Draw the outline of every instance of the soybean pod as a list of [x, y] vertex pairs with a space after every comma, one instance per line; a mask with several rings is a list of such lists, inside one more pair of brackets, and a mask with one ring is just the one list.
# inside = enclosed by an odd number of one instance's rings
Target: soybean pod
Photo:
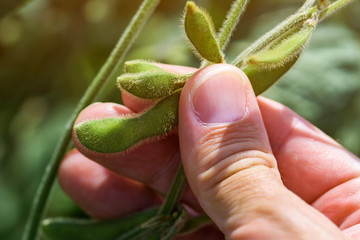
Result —
[[178, 105], [181, 89], [178, 89], [169, 96], [162, 99], [153, 107], [144, 113], [136, 116], [120, 118], [108, 118], [84, 122], [74, 126], [74, 129], [79, 140], [85, 147], [96, 152], [105, 153], [113, 153], [123, 151], [140, 142], [145, 139], [158, 136], [166, 133], [178, 124]]
[[169, 72], [162, 70], [157, 71], [145, 72], [131, 74], [124, 74], [118, 77], [117, 81], [118, 87], [122, 90], [127, 92], [137, 97], [145, 99], [159, 99], [168, 96], [176, 90], [184, 86], [186, 82], [190, 75], [179, 75]]
[[240, 69], [242, 69], [248, 77], [257, 96], [267, 89], [285, 74], [295, 63], [304, 47], [310, 39], [312, 33], [315, 28], [317, 19], [313, 18], [308, 20], [303, 24], [302, 28], [292, 34], [271, 48], [259, 52], [251, 55], [246, 58]]
[[126, 61], [124, 64], [124, 72], [127, 73], [132, 73], [151, 72], [164, 71], [163, 69], [156, 65], [152, 62], [144, 60], [134, 60], [130, 61]]
[[305, 46], [309, 39], [312, 33], [315, 28], [316, 24], [315, 20], [310, 20], [305, 22], [303, 27], [301, 29], [274, 46], [274, 47], [249, 56], [246, 60], [246, 64], [259, 66], [270, 69], [280, 67], [285, 64], [284, 63], [288, 62], [293, 58], [297, 58], [302, 50]]
[[185, 32], [187, 37], [191, 43], [194, 49], [198, 56], [207, 60], [214, 63], [221, 63], [225, 62], [224, 58], [219, 45], [213, 25], [212, 21], [209, 15], [203, 10], [197, 7], [193, 1], [188, 1], [185, 8], [184, 25]]
[[277, 81], [294, 65], [297, 60], [296, 58], [295, 58], [290, 61], [284, 64], [283, 66], [269, 70], [261, 68], [255, 65], [250, 65], [241, 70], [245, 71], [244, 72], [248, 77], [252, 85], [255, 95], [259, 95], [265, 91], [272, 85]]

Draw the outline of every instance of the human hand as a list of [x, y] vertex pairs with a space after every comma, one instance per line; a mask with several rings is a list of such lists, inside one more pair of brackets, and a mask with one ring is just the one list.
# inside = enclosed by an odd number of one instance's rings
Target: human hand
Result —
[[[360, 239], [359, 210], [360, 165], [358, 159], [327, 136], [290, 110], [275, 102], [261, 97], [256, 100], [246, 76], [240, 70], [225, 64], [211, 66], [197, 72], [188, 82], [182, 92], [179, 109], [179, 124], [178, 131], [156, 141], [148, 142], [124, 153], [108, 154], [95, 153], [81, 145], [74, 136], [75, 144], [79, 150], [74, 150], [67, 155], [61, 165], [59, 175], [60, 182], [65, 191], [91, 216], [104, 219], [119, 217], [161, 203], [162, 199], [160, 195], [167, 192], [178, 165], [182, 161], [191, 188], [186, 188], [181, 201], [194, 210], [192, 214], [204, 212], [210, 216], [220, 230], [230, 239], [346, 239], [346, 236], [355, 239]], [[126, 95], [122, 97], [126, 106], [109, 103], [99, 103], [91, 105], [80, 114], [77, 122], [109, 117], [122, 117], [145, 109], [151, 102], [139, 101]], [[224, 239], [221, 233], [213, 226], [209, 226], [182, 239]], [[170, 70], [184, 73], [194, 70], [189, 68], [161, 65]], [[88, 160], [87, 157], [101, 164], [100, 165]]]

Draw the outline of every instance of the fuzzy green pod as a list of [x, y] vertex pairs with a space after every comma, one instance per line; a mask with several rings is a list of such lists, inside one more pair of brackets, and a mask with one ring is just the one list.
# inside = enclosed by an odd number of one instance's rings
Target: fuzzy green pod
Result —
[[310, 38], [312, 33], [315, 28], [315, 23], [311, 22], [306, 22], [302, 28], [298, 31], [274, 46], [275, 47], [260, 52], [255, 54], [248, 57], [246, 61], [248, 65], [261, 65], [267, 68], [275, 68], [279, 66], [284, 65], [284, 63], [289, 62], [293, 58], [298, 57], [300, 53], [303, 49]]
[[147, 72], [143, 72], [135, 74], [124, 74], [118, 77], [117, 82], [118, 87], [123, 90], [131, 94], [140, 98], [147, 99], [157, 99], [162, 98], [168, 96], [177, 89], [183, 87], [189, 77], [188, 75], [179, 75], [161, 70], [162, 71]]
[[52, 240], [110, 240], [114, 239], [120, 235], [129, 231], [147, 221], [153, 217], [160, 208], [157, 207], [123, 218], [117, 220], [103, 221], [92, 220], [84, 219], [62, 218], [47, 219], [42, 222], [42, 233], [47, 239]]
[[143, 60], [132, 60], [130, 61], [126, 61], [124, 65], [124, 72], [127, 73], [134, 73], [149, 72], [153, 72], [164, 71], [164, 70], [153, 63], [149, 61]]
[[243, 66], [240, 67], [248, 77], [252, 84], [255, 94], [259, 95], [267, 89], [279, 79], [294, 65], [303, 49], [306, 45], [316, 25], [316, 21], [312, 19], [306, 21], [301, 29], [269, 49], [264, 50], [249, 56], [245, 60]]
[[255, 65], [250, 65], [241, 70], [245, 71], [244, 72], [248, 77], [252, 85], [254, 92], [256, 96], [259, 95], [265, 91], [272, 85], [277, 81], [294, 65], [297, 60], [296, 57], [289, 62], [278, 68], [272, 69], [271, 70], [267, 69], [261, 68]]
[[203, 58], [211, 62], [216, 63], [224, 63], [224, 58], [217, 40], [213, 25], [211, 19], [206, 12], [196, 6], [194, 2], [188, 1], [185, 8], [184, 27], [187, 38], [189, 39], [197, 53]]
[[133, 117], [123, 118], [108, 118], [80, 123], [74, 126], [74, 129], [79, 140], [85, 147], [96, 152], [105, 153], [114, 153], [124, 151], [145, 139], [158, 136], [166, 133], [178, 124], [178, 105], [181, 89], [178, 89], [169, 96], [162, 99], [153, 107], [144, 113]]

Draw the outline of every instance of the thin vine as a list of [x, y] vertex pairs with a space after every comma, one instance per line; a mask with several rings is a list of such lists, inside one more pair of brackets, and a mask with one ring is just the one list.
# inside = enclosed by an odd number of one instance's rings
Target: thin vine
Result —
[[152, 14], [157, 5], [159, 4], [160, 0], [144, 0], [143, 2], [115, 46], [110, 55], [86, 91], [66, 124], [65, 129], [46, 168], [37, 191], [31, 208], [29, 217], [22, 238], [24, 240], [32, 240], [36, 239], [40, 222], [43, 217], [49, 195], [56, 177], [59, 165], [64, 155], [68, 148], [71, 138], [72, 126], [81, 110], [92, 102], [98, 94], [102, 87], [110, 80], [113, 73], [117, 70], [126, 54], [144, 25]]

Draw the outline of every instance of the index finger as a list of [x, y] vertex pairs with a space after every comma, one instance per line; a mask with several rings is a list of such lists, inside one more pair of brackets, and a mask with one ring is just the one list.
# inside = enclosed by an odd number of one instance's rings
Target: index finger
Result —
[[280, 104], [265, 98], [259, 96], [258, 101], [270, 141], [273, 152], [277, 160], [278, 166], [284, 183], [286, 187], [327, 216], [342, 229], [359, 223], [359, 217], [354, 216], [359, 213], [360, 205], [358, 200], [360, 195], [360, 163], [359, 158], [344, 148], [334, 140], [289, 109]]
[[360, 166], [359, 159], [331, 138], [291, 110], [276, 102], [262, 97], [258, 97], [258, 101], [274, 155], [275, 155], [284, 183], [287, 187], [305, 200], [310, 203], [314, 201], [327, 191], [342, 183], [357, 177], [360, 175]]

